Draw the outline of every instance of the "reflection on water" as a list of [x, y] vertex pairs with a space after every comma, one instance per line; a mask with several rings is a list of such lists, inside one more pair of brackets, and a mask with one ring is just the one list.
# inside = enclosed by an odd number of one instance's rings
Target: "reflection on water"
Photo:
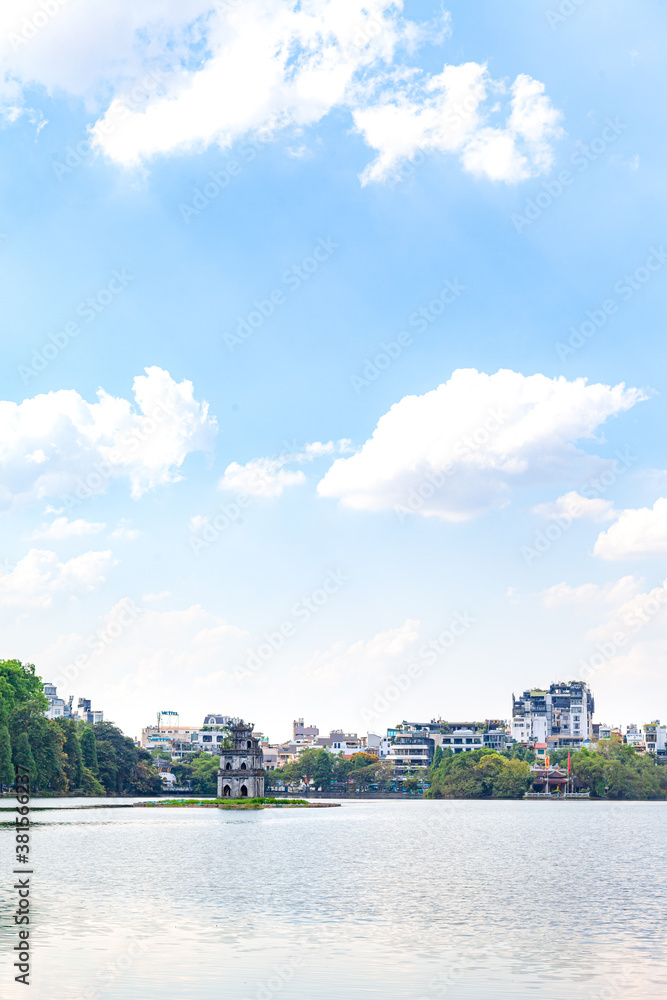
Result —
[[[58, 809], [33, 813], [33, 999], [208, 1000], [221, 997], [237, 1000], [403, 1000], [484, 1000], [537, 997], [547, 1000], [622, 1000], [667, 995], [663, 921], [667, 881], [664, 803], [396, 801], [345, 802], [337, 809], [259, 811], [108, 809]], [[3, 881], [1, 996], [23, 996], [7, 957], [17, 935], [9, 923], [14, 904], [9, 873]], [[11, 830], [0, 830], [3, 870], [9, 871], [13, 849]]]

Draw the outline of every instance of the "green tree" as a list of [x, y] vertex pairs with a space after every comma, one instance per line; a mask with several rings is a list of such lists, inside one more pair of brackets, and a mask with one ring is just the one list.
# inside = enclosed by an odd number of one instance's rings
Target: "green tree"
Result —
[[12, 751], [8, 727], [5, 723], [0, 723], [0, 786], [4, 785], [9, 786], [13, 784], [15, 779], [15, 773], [14, 766], [12, 762]]
[[73, 720], [65, 718], [59, 718], [55, 721], [63, 735], [64, 768], [68, 783], [68, 787], [71, 792], [81, 788], [83, 777], [82, 749], [78, 737], [76, 724]]
[[332, 773], [332, 781], [337, 785], [347, 785], [352, 767], [351, 761], [341, 754], [337, 754], [333, 762]]
[[119, 789], [119, 778], [118, 755], [112, 743], [107, 740], [97, 740], [98, 774], [98, 779], [104, 788], [106, 795], [115, 795], [120, 794]]
[[14, 743], [13, 750], [13, 761], [15, 767], [21, 767], [23, 774], [26, 768], [29, 772], [31, 788], [36, 785], [37, 773], [37, 767], [31, 750], [27, 732], [21, 731]]
[[14, 710], [28, 701], [33, 701], [38, 709], [44, 712], [48, 709], [48, 701], [44, 694], [42, 681], [35, 673], [35, 667], [31, 664], [23, 664], [17, 660], [0, 660], [0, 722], [7, 724]]
[[104, 788], [89, 768], [83, 767], [82, 789], [84, 796], [102, 796], [106, 793]]
[[32, 784], [33, 790], [63, 794], [69, 789], [65, 767], [66, 759], [63, 747], [64, 740], [62, 731], [55, 721], [46, 719], [43, 713], [43, 701], [38, 698], [31, 698], [13, 710], [10, 722], [10, 735], [13, 748], [17, 748], [22, 733], [26, 735], [35, 765], [34, 776]]
[[92, 726], [86, 726], [81, 733], [80, 738], [80, 742], [82, 761], [85, 768], [88, 768], [93, 775], [97, 775], [98, 771], [97, 746], [95, 734], [94, 730]]
[[317, 752], [313, 774], [313, 778], [315, 786], [324, 790], [329, 790], [331, 784], [333, 769], [333, 760], [331, 752], [323, 748]]

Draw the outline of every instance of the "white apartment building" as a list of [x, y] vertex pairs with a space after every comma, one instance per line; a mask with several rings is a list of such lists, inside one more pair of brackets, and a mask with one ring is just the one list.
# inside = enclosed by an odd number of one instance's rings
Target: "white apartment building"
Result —
[[511, 734], [513, 739], [523, 743], [555, 741], [558, 746], [580, 746], [592, 735], [592, 717], [594, 709], [594, 700], [587, 685], [579, 680], [566, 683], [554, 683], [547, 689], [529, 689], [517, 698], [512, 694], [512, 711]]
[[661, 756], [667, 755], [667, 726], [660, 724], [660, 720], [653, 720], [652, 722], [643, 724], [644, 741], [648, 752], [653, 752]]
[[57, 687], [50, 682], [44, 684], [44, 693], [49, 703], [49, 707], [45, 714], [47, 719], [53, 719], [65, 717], [66, 702], [57, 696]]

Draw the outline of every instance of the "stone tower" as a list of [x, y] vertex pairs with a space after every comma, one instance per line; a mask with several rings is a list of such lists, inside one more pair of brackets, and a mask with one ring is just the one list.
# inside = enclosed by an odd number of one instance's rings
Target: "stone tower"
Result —
[[220, 757], [220, 768], [218, 772], [218, 798], [264, 797], [264, 776], [262, 751], [258, 739], [252, 737], [252, 724], [236, 719], [229, 728], [232, 745], [229, 749], [222, 750]]

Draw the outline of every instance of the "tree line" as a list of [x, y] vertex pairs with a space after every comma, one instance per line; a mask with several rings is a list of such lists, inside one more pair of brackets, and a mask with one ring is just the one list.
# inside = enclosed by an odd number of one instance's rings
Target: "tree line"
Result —
[[132, 795], [155, 794], [161, 790], [161, 780], [148, 752], [138, 747], [111, 722], [100, 722], [93, 725], [67, 718], [47, 719], [45, 715], [49, 705], [41, 678], [36, 675], [34, 664], [24, 664], [17, 660], [0, 660], [0, 784], [8, 788], [14, 784], [16, 766], [20, 765], [29, 771], [32, 792], [36, 794], [79, 795]]
[[[427, 797], [478, 798], [522, 798], [531, 787], [534, 775], [529, 770], [535, 759], [534, 752], [518, 746], [499, 753], [489, 749], [484, 749], [455, 754], [438, 746], [428, 776], [430, 787], [426, 793]], [[570, 752], [570, 771], [575, 789], [589, 791], [592, 798], [638, 800], [665, 799], [667, 795], [667, 769], [654, 754], [640, 754], [633, 747], [616, 738], [599, 742], [594, 749], [583, 749]], [[567, 770], [569, 752], [565, 749], [550, 752], [550, 763]]]

